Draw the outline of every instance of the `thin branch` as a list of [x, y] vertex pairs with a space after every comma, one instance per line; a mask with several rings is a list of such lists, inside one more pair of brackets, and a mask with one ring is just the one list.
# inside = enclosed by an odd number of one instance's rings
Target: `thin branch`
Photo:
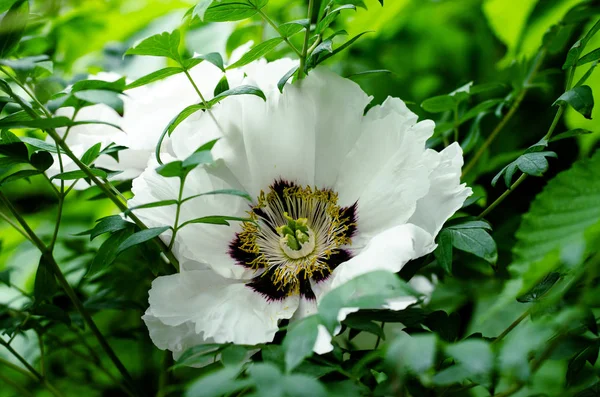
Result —
[[302, 52], [300, 58], [300, 63], [298, 71], [298, 80], [301, 80], [304, 76], [304, 71], [309, 48], [310, 29], [310, 25], [312, 18], [313, 11], [314, 5], [314, 0], [309, 0], [308, 9], [308, 13], [307, 17], [309, 21], [309, 25], [306, 30]]
[[301, 58], [302, 54], [291, 42], [288, 37], [284, 36], [279, 28], [269, 17], [261, 8], [257, 8], [258, 12], [265, 21], [274, 28], [274, 29], [284, 40], [296, 54]]

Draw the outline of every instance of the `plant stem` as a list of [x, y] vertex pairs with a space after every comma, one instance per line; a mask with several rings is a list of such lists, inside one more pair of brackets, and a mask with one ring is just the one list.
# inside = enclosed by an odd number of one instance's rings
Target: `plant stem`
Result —
[[178, 229], [179, 220], [180, 216], [181, 209], [185, 182], [186, 177], [185, 176], [181, 178], [180, 183], [178, 198], [176, 206], [176, 211], [175, 220], [173, 226], [173, 234], [170, 243], [168, 247], [169, 251], [171, 251], [173, 247]]
[[31, 241], [31, 240], [27, 234], [15, 223], [6, 215], [4, 213], [0, 212], [0, 217], [10, 225], [24, 237], [28, 240]]
[[454, 141], [457, 142], [459, 141], [459, 131], [458, 120], [459, 122], [458, 113], [458, 104], [456, 104], [456, 105], [453, 112], [454, 114]]
[[181, 65], [184, 70], [184, 72], [186, 76], [192, 85], [194, 89], [197, 93], [203, 105], [205, 106], [206, 110], [213, 121], [219, 130], [223, 133], [223, 131], [221, 127], [216, 118], [212, 112], [208, 103], [192, 78], [187, 69], [185, 69], [183, 65]]
[[[4, 346], [16, 359], [22, 363], [29, 372], [28, 375], [38, 380], [42, 380], [43, 376], [34, 368], [16, 351], [12, 348], [13, 347], [1, 338], [0, 337], [0, 345]], [[21, 368], [7, 361], [0, 359], [2, 363], [9, 366], [14, 369], [18, 368], [21, 373], [28, 372]]]
[[[274, 28], [274, 29], [284, 40], [297, 55], [301, 57], [303, 55], [302, 54], [291, 42], [288, 37], [284, 36], [279, 28], [269, 17], [262, 9], [258, 8], [258, 12], [265, 21]], [[310, 19], [309, 22], [310, 24]]]
[[306, 59], [308, 54], [310, 33], [310, 23], [311, 23], [314, 6], [314, 0], [309, 0], [308, 9], [308, 13], [307, 17], [309, 21], [309, 25], [306, 31], [301, 55], [300, 56], [300, 63], [298, 71], [298, 80], [301, 80], [305, 75], [304, 68], [305, 70]]
[[527, 309], [512, 323], [490, 344], [493, 345], [498, 343], [519, 324], [530, 315], [530, 309]]
[[484, 218], [486, 216], [494, 209], [505, 199], [509, 196], [512, 191], [518, 187], [527, 178], [528, 174], [522, 174], [506, 191], [491, 204], [482, 212], [478, 216], [477, 218], [480, 219]]
[[471, 171], [481, 157], [510, 120], [511, 120], [521, 104], [529, 88], [528, 86], [536, 74], [543, 61], [545, 54], [545, 50], [541, 50], [536, 57], [533, 66], [525, 80], [524, 79], [523, 87], [515, 99], [510, 109], [494, 129], [464, 168], [462, 174], [463, 178]]
[[50, 251], [33, 231], [12, 205], [5, 195], [0, 190], [0, 198], [30, 237], [35, 246], [41, 251], [43, 257], [51, 268], [57, 280], [83, 319], [97, 339], [99, 343], [116, 367], [128, 383], [132, 383], [132, 379], [127, 370], [116, 355], [96, 325], [91, 316], [87, 311], [79, 298], [66, 279], [55, 259]]
[[38, 338], [38, 342], [40, 353], [40, 369], [41, 375], [45, 377], [46, 375], [45, 356], [44, 351], [43, 341], [41, 333], [37, 333]]

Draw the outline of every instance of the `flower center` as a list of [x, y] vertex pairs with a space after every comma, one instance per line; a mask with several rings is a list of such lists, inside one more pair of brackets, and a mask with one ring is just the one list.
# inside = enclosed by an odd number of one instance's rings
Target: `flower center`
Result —
[[305, 257], [313, 252], [315, 248], [315, 239], [314, 232], [307, 226], [308, 220], [307, 218], [292, 219], [286, 211], [283, 215], [287, 222], [287, 224], [276, 228], [277, 233], [281, 236], [279, 240], [280, 247], [287, 256], [292, 259], [297, 259]]
[[294, 294], [300, 294], [314, 298], [310, 284], [326, 279], [339, 264], [351, 258], [349, 250], [352, 236], [356, 229], [356, 204], [349, 207], [341, 207], [337, 204], [338, 198], [336, 193], [328, 189], [318, 189], [307, 186], [303, 187], [282, 180], [274, 182], [267, 193], [262, 192], [257, 199], [257, 204], [248, 213], [254, 222], [242, 223], [242, 230], [229, 245], [229, 255], [240, 265], [255, 270], [256, 276], [247, 285], [270, 299], [281, 299]]

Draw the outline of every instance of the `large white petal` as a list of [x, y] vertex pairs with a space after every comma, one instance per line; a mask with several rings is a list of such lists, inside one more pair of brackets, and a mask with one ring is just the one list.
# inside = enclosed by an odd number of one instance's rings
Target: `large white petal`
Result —
[[[307, 78], [295, 84], [304, 96], [310, 98], [316, 111], [315, 116], [315, 142], [316, 148], [315, 163], [315, 184], [319, 187], [332, 188], [335, 182], [343, 161], [361, 133], [361, 126], [365, 108], [370, 102], [372, 98], [365, 93], [357, 84], [334, 73], [325, 68], [317, 68], [309, 73]], [[286, 86], [285, 90], [290, 90], [291, 86]]]
[[[230, 226], [203, 224], [189, 224], [178, 231], [173, 251], [179, 260], [191, 260], [206, 264], [224, 277], [239, 278], [250, 278], [254, 272], [235, 263], [228, 253], [229, 244], [240, 230], [239, 222], [232, 222]], [[247, 217], [248, 203], [244, 198], [230, 195], [207, 195], [188, 200], [181, 206], [179, 224], [191, 220], [207, 216], [221, 215]], [[155, 170], [158, 164], [152, 160], [140, 177], [135, 179], [132, 186], [134, 198], [130, 200], [130, 207], [158, 201], [177, 199], [179, 188], [179, 178], [165, 178], [157, 174]], [[230, 188], [224, 181], [211, 175], [203, 167], [198, 167], [188, 175], [184, 189], [184, 198], [212, 191]], [[150, 227], [169, 226], [174, 224], [176, 213], [176, 205], [135, 210], [136, 214]], [[172, 232], [168, 231], [161, 236], [167, 245], [170, 241]], [[163, 161], [169, 161], [173, 159], [166, 156]]]
[[142, 317], [149, 331], [149, 335], [153, 343], [161, 350], [170, 350], [173, 354], [175, 361], [188, 349], [201, 344], [206, 343], [202, 335], [196, 333], [194, 324], [189, 321], [177, 326], [170, 326], [163, 323], [153, 315], [150, 307]]
[[410, 224], [403, 224], [386, 230], [372, 238], [364, 249], [351, 259], [337, 267], [332, 274], [330, 288], [334, 288], [360, 275], [377, 270], [385, 270], [396, 273], [410, 260], [415, 259], [431, 252], [435, 249], [436, 245], [431, 235], [417, 226]]
[[430, 172], [423, 158], [426, 138], [433, 132], [434, 124], [430, 121], [425, 121], [415, 124], [416, 118], [399, 99], [389, 99], [380, 107], [375, 107], [365, 117], [361, 134], [343, 163], [335, 188], [339, 194], [340, 204], [344, 206], [351, 205], [358, 200], [358, 229], [361, 236], [355, 243], [364, 244], [369, 238], [386, 229], [406, 222], [415, 211], [417, 201], [429, 191], [430, 184], [428, 177]]
[[409, 222], [422, 228], [434, 236], [439, 232], [446, 220], [452, 216], [457, 210], [461, 208], [464, 202], [472, 193], [471, 189], [460, 183], [461, 169], [463, 162], [462, 149], [458, 143], [454, 143], [440, 152], [429, 150], [424, 154], [424, 162], [429, 165], [431, 171], [429, 178], [431, 185], [429, 192], [417, 202], [417, 207]]
[[[176, 327], [189, 322], [194, 323], [194, 329], [197, 334], [202, 333], [205, 339], [211, 338], [217, 343], [233, 342], [240, 344], [253, 344], [271, 342], [278, 329], [279, 320], [291, 318], [298, 307], [298, 297], [291, 297], [281, 301], [270, 301], [242, 283], [236, 283], [222, 277], [209, 270], [199, 270], [157, 278], [153, 283], [149, 295], [150, 309], [154, 317], [166, 325]], [[174, 338], [181, 333], [174, 331]]]

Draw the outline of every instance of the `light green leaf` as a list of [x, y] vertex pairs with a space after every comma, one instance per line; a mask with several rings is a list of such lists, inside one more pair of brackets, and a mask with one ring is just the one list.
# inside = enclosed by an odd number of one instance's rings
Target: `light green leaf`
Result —
[[226, 68], [228, 69], [232, 69], [240, 67], [249, 64], [255, 60], [263, 57], [271, 51], [275, 49], [279, 44], [283, 42], [283, 37], [277, 37], [272, 39], [265, 41], [253, 47], [236, 62]]
[[179, 67], [168, 67], [156, 71], [142, 77], [127, 85], [126, 90], [146, 85], [156, 81], [161, 80], [167, 77], [183, 72], [183, 69]]
[[174, 30], [172, 33], [165, 32], [148, 37], [140, 42], [132, 48], [126, 51], [125, 55], [159, 56], [169, 58], [181, 64], [181, 57], [179, 53], [180, 38], [180, 34], [179, 30]]
[[304, 318], [290, 327], [283, 342], [283, 347], [285, 351], [285, 360], [287, 372], [293, 371], [304, 359], [312, 354], [317, 337], [318, 331], [319, 317], [315, 315]]

